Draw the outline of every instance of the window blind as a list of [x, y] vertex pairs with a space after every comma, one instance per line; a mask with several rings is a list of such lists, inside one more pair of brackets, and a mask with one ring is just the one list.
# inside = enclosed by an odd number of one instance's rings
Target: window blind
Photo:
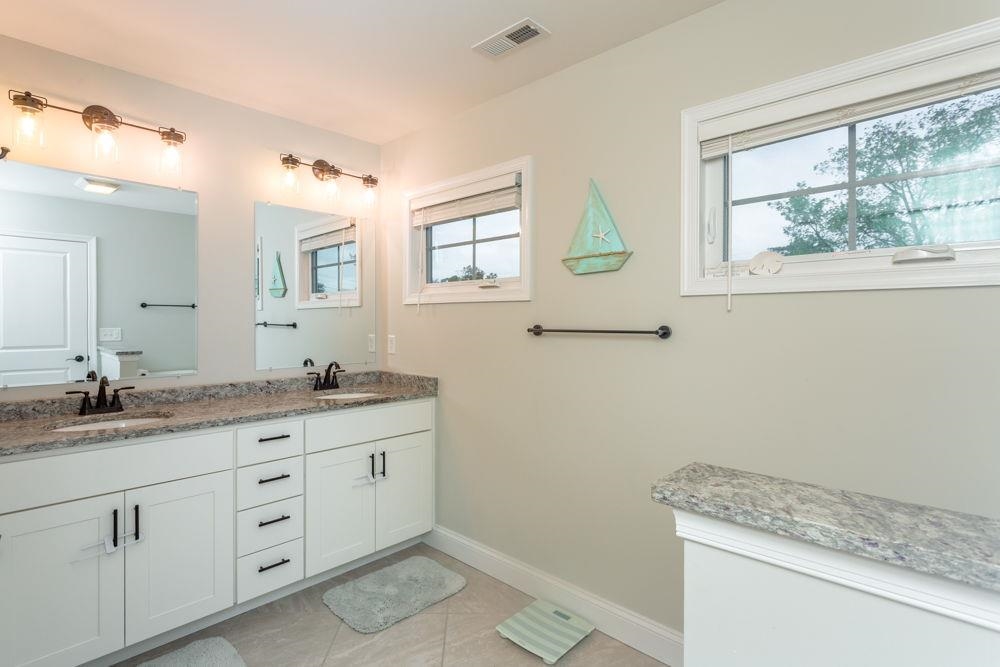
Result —
[[512, 173], [449, 190], [410, 200], [411, 219], [413, 227], [421, 227], [520, 208], [521, 200], [520, 173]]
[[714, 123], [710, 121], [699, 126], [699, 137], [702, 160], [716, 158], [727, 154], [730, 136], [732, 136], [732, 149], [736, 152], [792, 138], [847, 125], [981, 91], [1000, 86], [1000, 69], [977, 75], [914, 89], [855, 104], [840, 107], [774, 124], [733, 133], [718, 134], [718, 129], [729, 123]]
[[340, 244], [344, 244], [354, 242], [356, 238], [356, 229], [353, 225], [342, 229], [323, 233], [300, 240], [300, 252], [311, 252], [315, 250]]

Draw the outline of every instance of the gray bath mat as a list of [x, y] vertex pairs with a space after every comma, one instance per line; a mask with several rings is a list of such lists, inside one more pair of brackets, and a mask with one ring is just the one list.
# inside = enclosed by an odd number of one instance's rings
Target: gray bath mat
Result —
[[140, 667], [247, 667], [235, 648], [226, 640], [220, 637], [212, 637], [193, 642], [182, 648], [166, 654], [152, 660], [141, 663]]
[[422, 556], [414, 556], [405, 560], [331, 589], [324, 594], [323, 601], [330, 609], [354, 630], [366, 634], [380, 631], [462, 590], [466, 584], [465, 578], [430, 559]]

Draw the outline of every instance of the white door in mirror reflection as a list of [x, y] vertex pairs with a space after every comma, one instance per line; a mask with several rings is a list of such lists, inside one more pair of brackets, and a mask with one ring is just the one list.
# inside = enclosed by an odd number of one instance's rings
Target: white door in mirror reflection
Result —
[[7, 386], [21, 386], [67, 382], [85, 379], [88, 368], [88, 246], [86, 242], [37, 238], [0, 234], [0, 383]]

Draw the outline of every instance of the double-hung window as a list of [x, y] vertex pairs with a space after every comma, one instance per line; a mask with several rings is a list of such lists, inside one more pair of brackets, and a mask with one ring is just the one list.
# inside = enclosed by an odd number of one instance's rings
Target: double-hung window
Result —
[[528, 213], [525, 204], [526, 177], [529, 161], [522, 159], [427, 188], [408, 197], [410, 218], [410, 271], [406, 303], [523, 300], [528, 299], [527, 250]]
[[[974, 57], [946, 54], [901, 74], [898, 66], [906, 57], [906, 49], [891, 52], [892, 70], [853, 81], [834, 81], [849, 75], [850, 68], [840, 68], [784, 84], [784, 99], [773, 99], [774, 87], [685, 112], [684, 293], [811, 291], [984, 284], [1000, 284], [1000, 47], [978, 50]], [[852, 64], [857, 71], [869, 71], [881, 56]]]

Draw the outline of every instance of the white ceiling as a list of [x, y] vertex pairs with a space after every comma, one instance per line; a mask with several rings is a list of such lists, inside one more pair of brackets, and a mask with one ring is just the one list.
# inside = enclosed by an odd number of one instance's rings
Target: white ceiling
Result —
[[[114, 3], [71, 0], [35, 0], [5, 4], [1, 29], [8, 36], [302, 122], [380, 144], [461, 111], [718, 3], [721, 0], [375, 0], [346, 2], [334, 0], [150, 0]], [[471, 45], [529, 16], [553, 32], [493, 61], [471, 50]]]
[[[86, 201], [103, 204], [191, 215], [197, 215], [197, 195], [192, 192], [89, 175], [9, 160], [0, 162], [0, 190], [4, 190]], [[87, 192], [77, 187], [75, 182], [83, 176], [91, 177], [97, 180], [119, 184], [119, 189], [108, 195]]]

